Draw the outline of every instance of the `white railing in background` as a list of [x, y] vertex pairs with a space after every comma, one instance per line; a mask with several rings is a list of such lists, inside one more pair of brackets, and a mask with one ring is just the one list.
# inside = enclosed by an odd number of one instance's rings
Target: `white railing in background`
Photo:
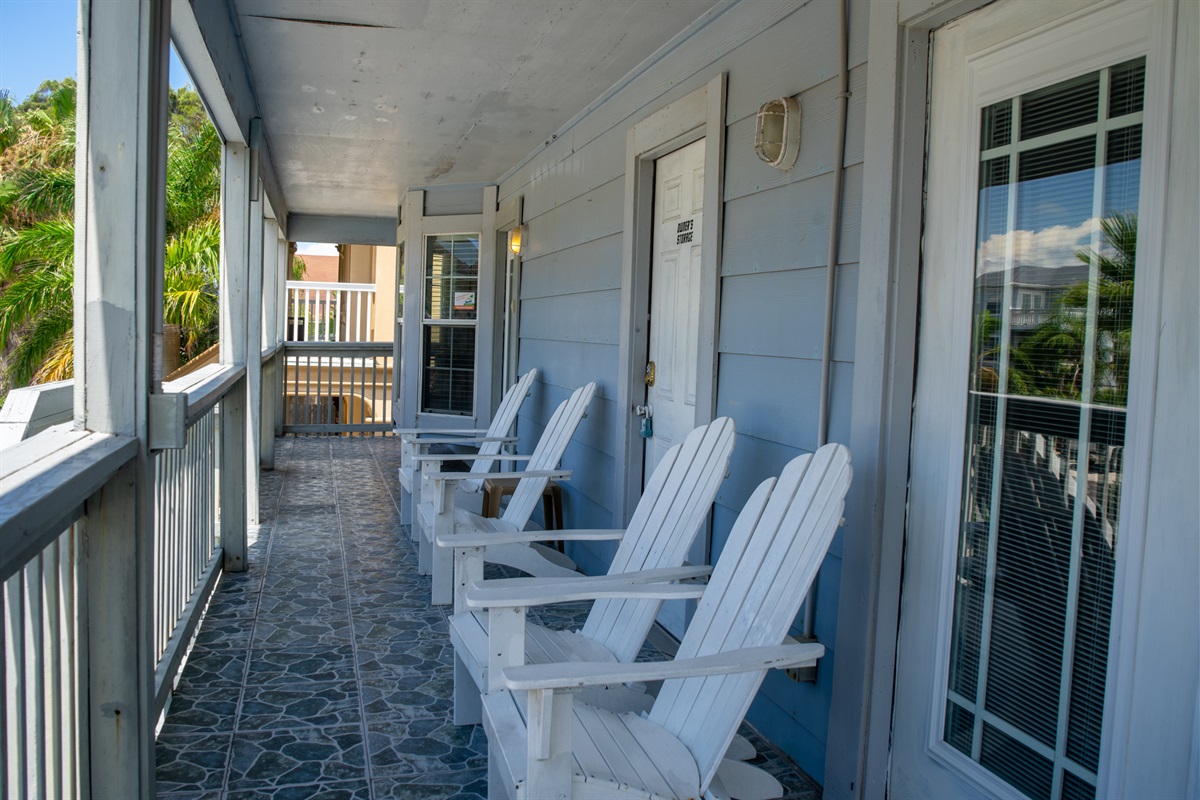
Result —
[[284, 412], [283, 433], [386, 433], [392, 430], [392, 384], [394, 373], [392, 342], [298, 344], [288, 342], [285, 346]]
[[80, 712], [81, 649], [79, 645], [81, 538], [74, 523], [4, 582], [0, 604], [3, 614], [4, 672], [2, 754], [3, 777], [0, 792], [6, 798], [69, 798], [81, 796], [80, 739], [83, 723]]
[[364, 342], [372, 340], [375, 284], [294, 281], [287, 281], [287, 306], [286, 337], [288, 341], [303, 342]]

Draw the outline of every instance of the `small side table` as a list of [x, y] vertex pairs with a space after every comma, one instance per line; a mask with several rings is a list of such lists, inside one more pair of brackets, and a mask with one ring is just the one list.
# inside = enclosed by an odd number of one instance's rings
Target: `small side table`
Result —
[[[493, 518], [499, 516], [502, 498], [514, 492], [519, 480], [514, 478], [489, 478], [484, 481], [483, 492], [482, 516]], [[562, 530], [564, 526], [561, 490], [556, 482], [549, 480], [542, 496], [545, 530]], [[562, 543], [558, 542], [558, 548], [562, 550]]]

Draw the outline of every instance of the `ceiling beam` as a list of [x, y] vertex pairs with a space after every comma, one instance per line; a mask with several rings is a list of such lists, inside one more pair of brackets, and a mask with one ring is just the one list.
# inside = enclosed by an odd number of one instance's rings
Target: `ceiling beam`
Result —
[[356, 217], [292, 213], [289, 218], [288, 237], [292, 241], [344, 244], [354, 244], [392, 246], [397, 244], [397, 217]]

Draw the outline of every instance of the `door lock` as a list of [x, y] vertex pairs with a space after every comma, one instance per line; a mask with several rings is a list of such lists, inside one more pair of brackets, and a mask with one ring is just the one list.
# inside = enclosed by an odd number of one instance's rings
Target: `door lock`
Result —
[[655, 361], [648, 361], [645, 368], [644, 377], [645, 386], [653, 387], [655, 383], [656, 373]]
[[652, 421], [653, 415], [653, 405], [648, 403], [645, 405], [633, 405], [633, 412], [637, 417], [641, 417], [642, 421], [639, 433], [642, 438], [649, 438], [653, 437], [653, 425]]

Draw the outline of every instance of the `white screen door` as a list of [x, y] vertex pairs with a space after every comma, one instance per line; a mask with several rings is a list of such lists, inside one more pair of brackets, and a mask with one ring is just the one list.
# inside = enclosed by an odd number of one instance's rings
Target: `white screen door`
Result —
[[[648, 480], [662, 455], [695, 428], [700, 293], [701, 237], [703, 216], [704, 140], [699, 140], [655, 160], [655, 206], [648, 361], [654, 381], [648, 385], [646, 397], [653, 416], [650, 421], [652, 435], [645, 440], [644, 480]], [[682, 635], [685, 625], [685, 605], [682, 600], [665, 603], [658, 620], [675, 635]], [[704, 557], [703, 537], [698, 537], [688, 560], [695, 561]]]
[[1124, 473], [1126, 420], [1136, 278], [1155, 267], [1136, 263], [1138, 215], [1143, 183], [1142, 142], [1153, 3], [1132, 2], [1101, 5], [999, 2], [933, 33], [927, 208], [907, 543], [898, 655], [891, 788], [896, 797], [966, 797], [1095, 798], [1103, 721], [1121, 496], [1140, 475]]

